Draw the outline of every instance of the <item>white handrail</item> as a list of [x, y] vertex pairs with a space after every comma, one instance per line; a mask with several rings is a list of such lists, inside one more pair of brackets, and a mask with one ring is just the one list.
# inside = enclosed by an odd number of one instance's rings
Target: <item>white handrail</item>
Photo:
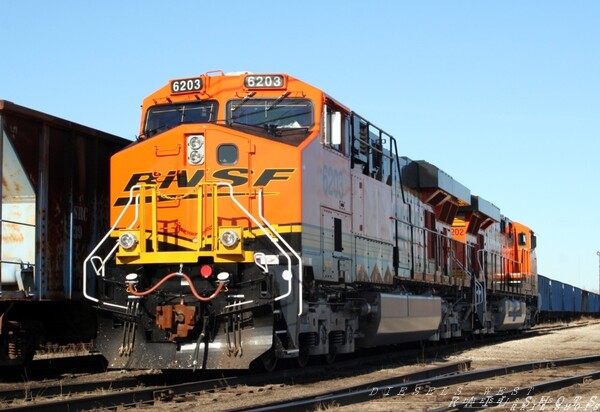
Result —
[[[298, 260], [298, 291], [299, 309], [298, 316], [302, 316], [303, 300], [302, 294], [303, 292], [303, 266], [301, 257], [298, 254], [283, 238], [272, 226], [266, 219], [263, 214], [262, 207], [262, 188], [259, 191], [259, 204], [258, 206], [259, 216], [266, 225], [288, 249]], [[290, 284], [290, 291], [291, 289], [291, 283]], [[291, 282], [290, 278], [289, 282]]]
[[[104, 259], [95, 255], [99, 248], [104, 244], [111, 234], [116, 228], [131, 205], [135, 203], [135, 215], [133, 221], [128, 227], [129, 230], [135, 225], [139, 218], [139, 194], [134, 195], [133, 191], [141, 189], [141, 185], [136, 185], [131, 187], [128, 201], [113, 225], [107, 233], [90, 253], [84, 261], [83, 274], [83, 293], [85, 298], [96, 303], [127, 310], [126, 306], [105, 302], [89, 294], [87, 290], [87, 267], [90, 263], [94, 270], [96, 276], [105, 276], [106, 261], [114, 254], [118, 247], [118, 242], [111, 249]], [[229, 188], [229, 193], [230, 197], [233, 201], [244, 214], [253, 221], [275, 246], [287, 259], [287, 270], [283, 274], [284, 280], [287, 280], [288, 286], [288, 291], [274, 299], [276, 301], [283, 299], [291, 295], [292, 291], [292, 264], [290, 255], [277, 243], [279, 239], [286, 247], [299, 260], [299, 315], [302, 311], [302, 265], [301, 258], [270, 224], [264, 217], [261, 210], [262, 206], [262, 189], [259, 193], [259, 214], [261, 219], [267, 226], [269, 230], [262, 224], [235, 198], [232, 184], [225, 182], [216, 182], [216, 186], [224, 186]], [[275, 235], [276, 239], [271, 235]]]
[[[92, 296], [87, 293], [87, 270], [88, 262], [92, 264], [96, 276], [100, 276], [104, 277], [105, 271], [105, 263], [116, 250], [118, 246], [118, 243], [113, 247], [104, 259], [102, 259], [98, 256], [94, 255], [109, 237], [121, 220], [127, 210], [135, 200], [135, 214], [133, 222], [127, 227], [130, 229], [134, 226], [138, 219], [139, 215], [138, 211], [139, 207], [139, 194], [134, 196], [133, 191], [141, 189], [141, 185], [135, 185], [131, 187], [128, 201], [113, 225], [97, 245], [90, 253], [84, 261], [83, 268], [83, 294], [85, 298], [94, 302], [122, 309], [127, 309], [127, 306], [119, 305], [101, 301], [97, 298]], [[100, 258], [100, 267], [97, 267], [93, 262], [98, 260]]]
[[[271, 235], [259, 221], [251, 214], [247, 210], [234, 196], [233, 188], [232, 184], [225, 182], [216, 182], [216, 186], [225, 186], [229, 188], [231, 198], [238, 207], [245, 214], [254, 222], [269, 239], [286, 258], [288, 262], [288, 267], [289, 279], [285, 279], [288, 281], [288, 290], [286, 293], [275, 298], [275, 301], [283, 299], [287, 297], [291, 294], [292, 288], [292, 278], [291, 259], [288, 253], [273, 239]], [[259, 198], [260, 201], [260, 195]]]

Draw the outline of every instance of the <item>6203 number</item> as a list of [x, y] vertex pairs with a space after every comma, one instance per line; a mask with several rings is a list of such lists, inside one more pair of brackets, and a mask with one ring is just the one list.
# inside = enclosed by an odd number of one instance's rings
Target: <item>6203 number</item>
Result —
[[201, 90], [203, 85], [201, 78], [190, 78], [188, 79], [183, 79], [175, 80], [171, 81], [171, 93], [181, 93], [192, 92]]
[[247, 75], [244, 80], [244, 86], [247, 88], [281, 88], [285, 87], [283, 75]]

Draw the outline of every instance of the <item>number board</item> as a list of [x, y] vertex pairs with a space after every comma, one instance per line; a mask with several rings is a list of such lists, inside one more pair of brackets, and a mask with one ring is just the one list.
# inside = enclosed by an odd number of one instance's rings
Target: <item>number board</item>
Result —
[[203, 88], [203, 83], [201, 78], [188, 78], [186, 79], [180, 79], [171, 81], [170, 86], [171, 84], [171, 93], [175, 94], [176, 93], [186, 93], [199, 91]]
[[285, 82], [285, 77], [282, 75], [247, 75], [244, 79], [244, 86], [249, 89], [282, 89], [286, 87]]

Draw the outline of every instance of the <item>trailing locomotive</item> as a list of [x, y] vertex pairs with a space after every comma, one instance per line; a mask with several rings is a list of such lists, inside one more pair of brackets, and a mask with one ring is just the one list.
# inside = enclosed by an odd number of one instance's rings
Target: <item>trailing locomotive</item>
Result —
[[90, 302], [82, 297], [82, 266], [85, 258], [107, 230], [109, 217], [106, 206], [109, 196], [109, 157], [131, 142], [122, 138], [24, 107], [4, 100], [0, 100], [0, 143], [2, 188], [1, 218], [0, 319], [0, 366], [20, 366], [33, 357], [37, 348], [60, 345], [89, 343], [96, 335], [96, 314]]
[[248, 368], [256, 360], [271, 369], [282, 358], [295, 358], [301, 366], [313, 355], [327, 359], [362, 348], [410, 341], [447, 339], [463, 335], [527, 329], [535, 323], [538, 310], [536, 238], [531, 228], [502, 216], [497, 206], [471, 193], [469, 189], [432, 164], [400, 156], [396, 139], [320, 90], [287, 74], [264, 74], [211, 72], [197, 77], [173, 80], [143, 101], [139, 141], [112, 156], [110, 202], [112, 229], [84, 263], [84, 293], [99, 309], [100, 320], [96, 348], [106, 356], [112, 368], [208, 369]]

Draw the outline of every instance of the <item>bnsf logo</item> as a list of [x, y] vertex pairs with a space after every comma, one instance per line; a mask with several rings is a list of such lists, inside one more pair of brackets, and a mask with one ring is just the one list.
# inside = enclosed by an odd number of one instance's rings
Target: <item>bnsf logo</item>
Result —
[[[196, 170], [193, 175], [189, 176], [187, 170], [173, 171], [169, 171], [164, 175], [153, 172], [133, 173], [122, 191], [128, 192], [134, 186], [140, 184], [146, 184], [155, 185], [160, 189], [165, 189], [173, 187], [182, 188], [192, 188], [198, 185], [205, 177], [205, 170]], [[229, 168], [215, 171], [212, 175], [213, 180], [228, 182], [233, 186], [240, 186], [248, 183], [248, 169], [240, 168]], [[254, 181], [253, 186], [256, 187], [267, 186], [270, 182], [275, 180], [284, 181], [289, 180], [296, 169], [264, 169], [258, 178]], [[128, 198], [120, 198], [115, 202], [115, 206], [123, 205], [127, 203]]]

